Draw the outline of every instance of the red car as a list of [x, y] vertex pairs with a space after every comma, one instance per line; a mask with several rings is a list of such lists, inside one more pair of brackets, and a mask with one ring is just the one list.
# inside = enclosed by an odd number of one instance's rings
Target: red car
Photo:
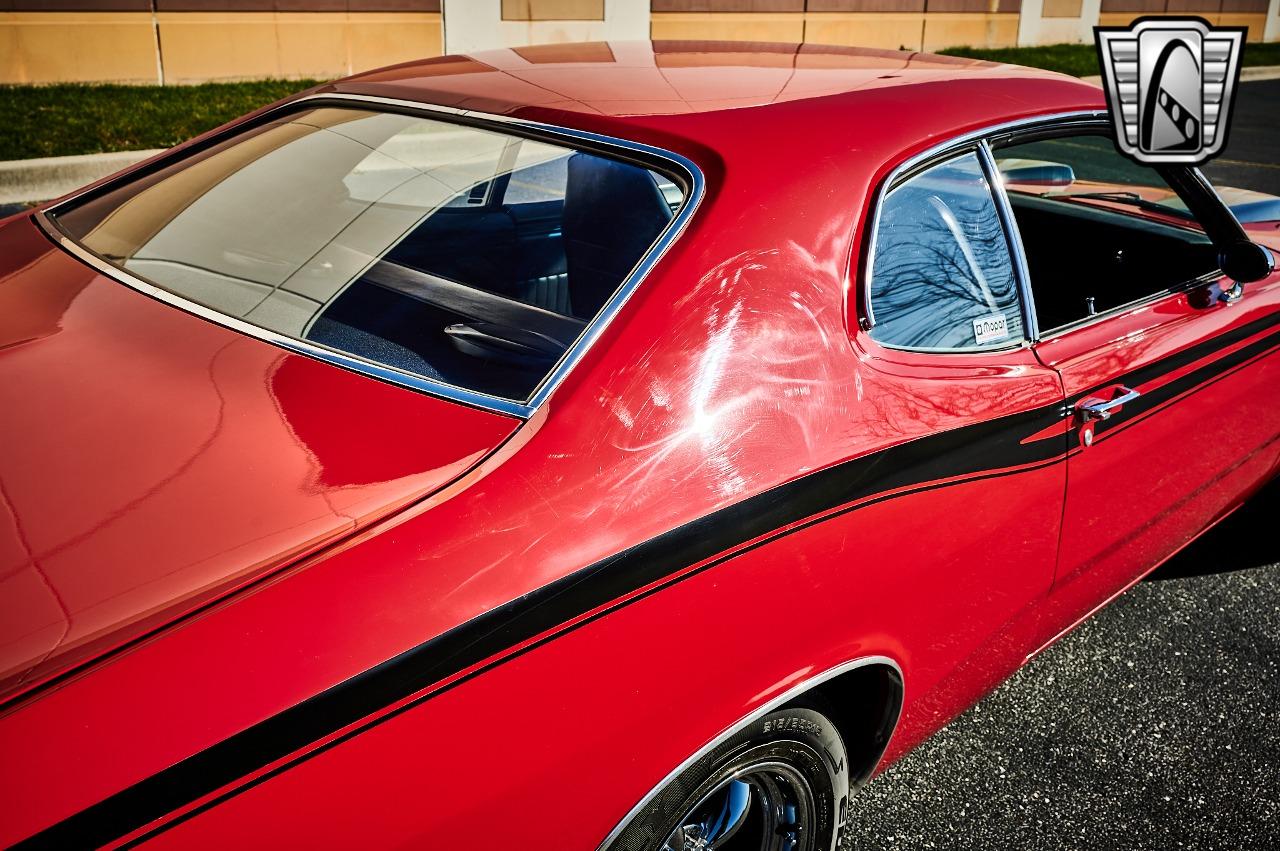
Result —
[[406, 846], [487, 849], [831, 849], [858, 787], [1045, 647], [1249, 498], [1280, 466], [1280, 276], [1273, 271], [1280, 223], [1252, 214], [1246, 230], [1195, 169], [1141, 167], [1116, 153], [1099, 88], [1049, 72], [922, 54], [803, 46], [652, 42], [528, 48], [406, 64], [344, 79], [259, 111], [68, 198], [0, 224], [0, 754], [0, 844], [26, 846]]

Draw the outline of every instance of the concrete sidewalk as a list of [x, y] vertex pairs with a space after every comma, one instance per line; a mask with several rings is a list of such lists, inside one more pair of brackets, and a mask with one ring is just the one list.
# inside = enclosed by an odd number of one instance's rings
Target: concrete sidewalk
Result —
[[131, 151], [7, 161], [0, 161], [0, 205], [19, 204], [43, 201], [59, 197], [157, 154], [163, 149]]

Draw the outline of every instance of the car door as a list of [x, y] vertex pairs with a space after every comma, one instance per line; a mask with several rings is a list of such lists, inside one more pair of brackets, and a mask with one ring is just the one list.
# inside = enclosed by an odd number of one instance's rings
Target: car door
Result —
[[1064, 428], [1068, 437], [1068, 482], [1054, 595], [1059, 625], [1079, 618], [1173, 554], [1267, 480], [1274, 471], [1280, 427], [1280, 277], [1274, 274], [1236, 290], [1218, 269], [1221, 249], [1209, 217], [1230, 215], [1198, 198], [1183, 201], [1164, 178], [1183, 186], [1200, 178], [1186, 169], [1161, 172], [1122, 158], [1100, 127], [1085, 126], [1035, 139], [1007, 139], [995, 151], [1022, 238], [1042, 332], [1035, 351], [1043, 363], [1061, 373], [1066, 399]]
[[936, 625], [928, 656], [915, 659], [914, 683], [936, 707], [965, 705], [1023, 661], [1027, 643], [1008, 630], [1051, 589], [1065, 484], [1065, 439], [1060, 429], [1061, 383], [1055, 371], [1039, 363], [1030, 346], [1034, 331], [1003, 208], [995, 195], [994, 169], [983, 144], [960, 144], [900, 169], [889, 179], [874, 216], [858, 348], [866, 366], [857, 389], [869, 416], [856, 427], [903, 443], [875, 474], [897, 487], [921, 490], [909, 500], [890, 500], [875, 511], [875, 528], [858, 534], [860, 557], [912, 592], [920, 623]]

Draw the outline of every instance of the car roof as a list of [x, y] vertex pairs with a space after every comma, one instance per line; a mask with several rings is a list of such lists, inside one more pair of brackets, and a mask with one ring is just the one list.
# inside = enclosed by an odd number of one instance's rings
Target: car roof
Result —
[[[760, 123], [760, 109], [777, 112], [799, 141], [827, 130], [823, 115], [864, 113], [866, 118], [890, 118], [918, 138], [1025, 116], [1105, 107], [1101, 88], [1055, 72], [974, 59], [914, 52], [808, 44], [701, 41], [624, 41], [530, 46], [440, 57], [383, 68], [346, 78], [320, 90], [404, 99], [630, 137], [660, 131], [719, 150], [726, 135], [743, 133], [744, 122]], [[819, 104], [825, 109], [794, 109]]]

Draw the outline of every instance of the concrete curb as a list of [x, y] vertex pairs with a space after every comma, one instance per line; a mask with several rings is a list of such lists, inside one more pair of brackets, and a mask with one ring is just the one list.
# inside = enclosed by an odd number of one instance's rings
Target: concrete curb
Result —
[[13, 204], [42, 201], [58, 197], [159, 153], [163, 149], [146, 150], [7, 161], [0, 161], [0, 204]]
[[[1255, 66], [1242, 68], [1240, 74], [1240, 82], [1262, 81], [1267, 80], [1280, 79], [1280, 66]], [[1084, 81], [1101, 86], [1102, 82], [1099, 74], [1080, 78]]]

